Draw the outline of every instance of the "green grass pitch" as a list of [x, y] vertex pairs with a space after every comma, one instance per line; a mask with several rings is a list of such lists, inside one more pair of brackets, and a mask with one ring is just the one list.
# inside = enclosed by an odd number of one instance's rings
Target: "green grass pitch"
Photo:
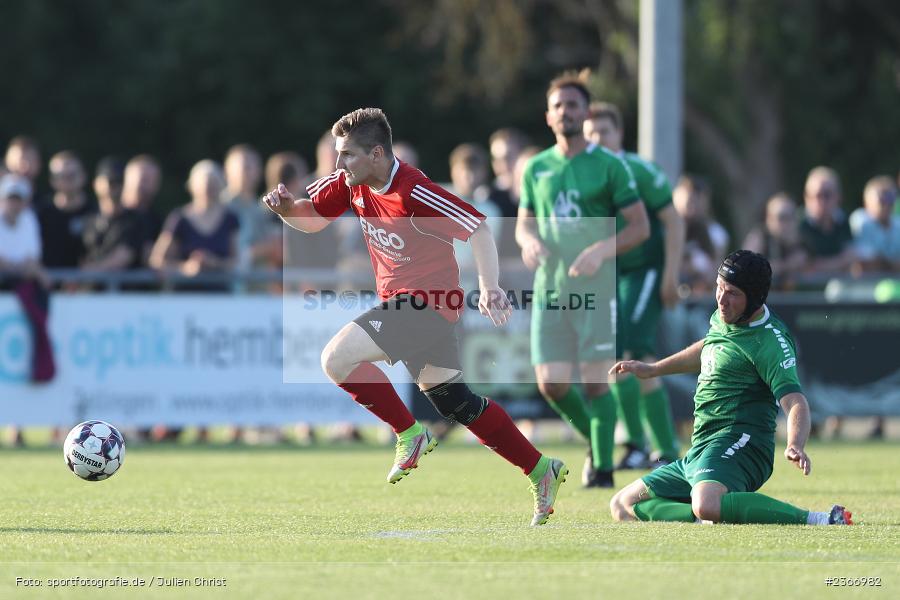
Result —
[[[428, 598], [646, 598], [751, 598], [897, 597], [900, 586], [900, 445], [884, 443], [812, 445], [813, 473], [807, 478], [777, 455], [775, 473], [762, 492], [807, 508], [826, 509], [836, 500], [846, 504], [860, 524], [852, 527], [746, 526], [643, 523], [613, 524], [607, 508], [612, 491], [581, 490], [579, 477], [584, 451], [577, 446], [551, 446], [543, 449], [566, 460], [572, 472], [562, 489], [555, 513], [546, 527], [529, 528], [532, 507], [526, 479], [514, 468], [481, 447], [459, 443], [439, 446], [412, 475], [394, 486], [384, 482], [392, 457], [391, 447], [235, 449], [136, 446], [129, 449], [123, 469], [107, 482], [91, 483], [78, 480], [65, 467], [59, 450], [0, 450], [0, 598], [131, 597], [381, 598], [410, 596]], [[50, 590], [50, 578], [144, 578], [144, 587], [82, 587], [80, 583]], [[828, 587], [827, 577], [880, 577], [881, 588]], [[226, 580], [227, 587], [194, 586], [195, 577]], [[158, 586], [159, 578], [188, 580], [185, 587]], [[638, 471], [616, 474], [618, 487], [638, 477]], [[17, 577], [43, 583], [40, 587], [17, 584]]]

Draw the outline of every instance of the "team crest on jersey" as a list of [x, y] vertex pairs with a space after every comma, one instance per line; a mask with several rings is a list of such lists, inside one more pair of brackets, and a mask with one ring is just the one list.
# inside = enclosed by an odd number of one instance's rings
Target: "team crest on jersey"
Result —
[[714, 344], [710, 344], [703, 347], [701, 354], [701, 377], [709, 377], [715, 369], [716, 365], [716, 359], [715, 355], [720, 346]]
[[557, 221], [571, 223], [579, 221], [582, 216], [581, 208], [576, 201], [580, 198], [580, 192], [577, 190], [561, 190], [554, 202], [554, 215]]

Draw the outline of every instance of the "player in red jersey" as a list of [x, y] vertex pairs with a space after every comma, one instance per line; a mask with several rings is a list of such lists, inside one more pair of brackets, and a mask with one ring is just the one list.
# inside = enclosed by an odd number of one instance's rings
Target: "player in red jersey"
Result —
[[387, 480], [395, 484], [417, 466], [420, 458], [438, 445], [435, 437], [410, 414], [384, 373], [372, 363], [402, 361], [439, 413], [466, 426], [484, 445], [524, 471], [531, 481], [535, 504], [532, 526], [547, 522], [559, 488], [569, 470], [561, 461], [543, 455], [524, 437], [501, 406], [472, 392], [463, 381], [455, 328], [464, 302], [452, 240], [470, 241], [479, 277], [479, 311], [498, 326], [507, 322], [511, 309], [504, 292], [498, 285], [498, 252], [483, 215], [468, 203], [439, 187], [420, 171], [393, 157], [390, 125], [381, 109], [368, 108], [355, 110], [339, 119], [332, 128], [338, 154], [335, 172], [312, 183], [307, 189], [309, 198], [297, 199], [281, 184], [263, 197], [263, 203], [292, 227], [310, 234], [321, 230], [349, 209], [358, 216], [375, 272], [377, 290], [383, 302], [345, 326], [327, 344], [321, 356], [323, 371], [355, 400], [393, 428], [398, 437], [396, 458]]

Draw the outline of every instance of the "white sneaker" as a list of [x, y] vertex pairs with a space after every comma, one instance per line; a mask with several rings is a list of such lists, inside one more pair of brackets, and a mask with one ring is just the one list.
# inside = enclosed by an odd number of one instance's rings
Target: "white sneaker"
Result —
[[417, 467], [421, 457], [430, 452], [437, 446], [438, 441], [427, 428], [423, 428], [423, 432], [406, 440], [398, 438], [396, 445], [396, 451], [394, 463], [388, 475], [388, 482], [393, 484], [399, 481]]
[[534, 514], [531, 525], [536, 526], [545, 524], [554, 510], [553, 506], [561, 483], [565, 482], [569, 470], [560, 459], [550, 459], [550, 463], [538, 484], [531, 483], [531, 490], [534, 497]]

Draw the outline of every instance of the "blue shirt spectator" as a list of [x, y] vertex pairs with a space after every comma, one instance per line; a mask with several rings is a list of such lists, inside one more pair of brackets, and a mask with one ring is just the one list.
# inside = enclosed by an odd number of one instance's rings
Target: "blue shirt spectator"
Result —
[[864, 207], [855, 211], [850, 220], [854, 235], [857, 256], [864, 270], [873, 271], [900, 271], [900, 216], [894, 214], [897, 196], [897, 190], [889, 176], [878, 176], [870, 180], [864, 189]]

